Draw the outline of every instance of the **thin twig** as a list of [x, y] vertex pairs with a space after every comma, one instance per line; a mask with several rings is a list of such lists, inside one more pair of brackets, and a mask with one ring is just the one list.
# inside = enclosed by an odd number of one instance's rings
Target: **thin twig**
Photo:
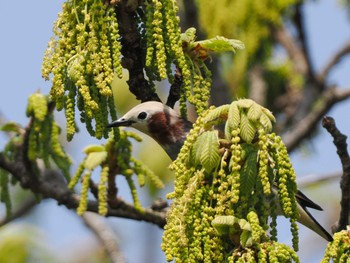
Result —
[[297, 42], [292, 36], [286, 29], [285, 27], [280, 27], [276, 28], [272, 29], [273, 36], [278, 43], [282, 45], [282, 46], [286, 51], [289, 57], [293, 62], [295, 66], [295, 70], [300, 74], [306, 76], [310, 71], [308, 62], [303, 51], [299, 46]]
[[342, 174], [339, 170], [338, 172], [333, 172], [322, 174], [311, 174], [301, 177], [297, 179], [297, 183], [298, 187], [302, 188], [305, 187], [313, 186], [316, 184], [324, 183], [330, 180], [334, 180], [337, 179], [338, 181]]
[[335, 88], [330, 88], [324, 91], [320, 97], [321, 99], [314, 105], [316, 105], [302, 120], [297, 123], [287, 132], [282, 135], [282, 138], [289, 152], [293, 150], [298, 146], [301, 141], [310, 136], [315, 129], [318, 123], [327, 112], [331, 109], [333, 105], [350, 97], [350, 88], [344, 89], [337, 88], [333, 87]]
[[5, 217], [2, 219], [0, 219], [0, 227], [13, 221], [25, 215], [31, 211], [38, 203], [36, 199], [33, 197], [28, 197], [30, 198], [26, 198], [20, 205], [20, 206], [13, 211], [11, 212], [11, 216], [9, 217]]
[[[64, 177], [56, 170], [45, 170], [44, 173], [48, 175], [42, 178], [38, 176], [39, 179], [32, 180], [31, 173], [26, 168], [23, 162], [19, 159], [14, 162], [10, 161], [0, 152], [0, 167], [11, 173], [20, 183], [23, 188], [31, 190], [34, 194], [39, 194], [44, 198], [48, 198], [56, 200], [60, 204], [65, 206], [70, 209], [75, 209], [79, 206], [80, 196], [69, 190], [66, 183], [62, 178]], [[118, 208], [109, 208], [106, 216], [109, 216], [125, 218], [152, 223], [162, 228], [165, 224], [166, 211], [157, 211], [147, 208], [142, 211], [137, 210], [133, 205], [127, 203], [120, 199], [118, 199]], [[89, 200], [87, 211], [98, 213], [98, 201]]]
[[342, 192], [341, 196], [341, 200], [340, 204], [341, 204], [340, 216], [338, 222], [332, 226], [332, 231], [337, 232], [341, 230], [345, 230], [349, 223], [350, 207], [350, 159], [349, 154], [347, 149], [347, 145], [346, 141], [347, 137], [339, 131], [337, 127], [333, 118], [325, 116], [322, 121], [323, 127], [330, 133], [333, 138], [333, 141], [337, 149], [337, 153], [340, 159], [342, 166], [343, 172], [340, 183], [341, 192]]
[[336, 52], [323, 69], [318, 76], [319, 82], [323, 82], [326, 80], [328, 76], [330, 71], [347, 55], [350, 54], [350, 42], [348, 42], [340, 49]]
[[97, 214], [89, 212], [85, 212], [82, 217], [85, 223], [95, 234], [101, 242], [106, 252], [113, 263], [124, 263], [125, 261], [119, 245], [118, 239], [113, 230], [103, 218]]
[[304, 15], [303, 12], [303, 2], [300, 2], [295, 5], [294, 23], [298, 34], [298, 42], [300, 43], [302, 52], [305, 59], [305, 62], [307, 66], [307, 75], [308, 73], [310, 79], [314, 79], [314, 71], [312, 62], [310, 56], [305, 29]]

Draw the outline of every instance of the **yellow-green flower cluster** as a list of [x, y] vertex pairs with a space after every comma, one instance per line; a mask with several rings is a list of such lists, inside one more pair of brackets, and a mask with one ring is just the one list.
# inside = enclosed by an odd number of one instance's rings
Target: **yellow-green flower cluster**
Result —
[[177, 15], [178, 9], [176, 1], [170, 0], [149, 0], [144, 2], [146, 7], [145, 38], [147, 47], [146, 52], [146, 72], [150, 82], [162, 80], [168, 78], [171, 84], [174, 78], [174, 74], [171, 67], [175, 65], [180, 70], [183, 81], [183, 89], [180, 98], [180, 108], [182, 116], [186, 116], [186, 101], [188, 100], [191, 104], [195, 105], [197, 113], [199, 114], [208, 107], [209, 94], [211, 83], [211, 74], [202, 60], [198, 60], [188, 55], [184, 49], [187, 44], [181, 36], [179, 24], [179, 19]]
[[241, 248], [235, 249], [230, 257], [229, 257], [227, 262], [232, 263], [289, 263], [294, 262], [298, 263], [299, 261], [298, 257], [294, 250], [284, 244], [272, 241], [259, 244], [255, 247], [247, 248]]
[[196, 30], [193, 28], [189, 28], [186, 32], [182, 34], [182, 44], [184, 51], [184, 56], [178, 59], [178, 63], [182, 71], [184, 83], [183, 91], [180, 98], [180, 107], [181, 113], [186, 112], [186, 101], [194, 105], [197, 113], [199, 115], [208, 108], [208, 103], [210, 95], [211, 83], [211, 73], [205, 65], [204, 61], [208, 56], [201, 57], [202, 52], [198, 51], [197, 47], [190, 48], [190, 44], [195, 41], [195, 34]]
[[345, 262], [349, 262], [350, 258], [350, 232], [349, 227], [347, 230], [343, 230], [334, 234], [333, 239], [333, 241], [329, 243], [326, 250], [323, 258], [321, 262], [322, 263], [334, 262], [335, 263]]
[[[237, 234], [232, 236], [218, 235], [212, 224], [219, 216], [247, 219], [251, 225], [252, 230], [247, 231], [252, 235], [251, 241], [243, 232], [238, 234], [239, 240], [245, 244], [256, 244], [262, 241], [260, 237], [271, 227], [271, 240], [275, 240], [277, 234], [276, 225], [277, 207], [281, 206], [284, 215], [290, 219], [293, 238], [293, 246], [296, 251], [298, 240], [296, 222], [298, 215], [294, 194], [297, 190], [295, 180], [295, 175], [285, 148], [279, 136], [271, 133], [274, 118], [271, 112], [250, 100], [237, 100], [230, 105], [226, 105], [216, 108], [212, 108], [198, 118], [178, 156], [172, 165], [176, 175], [174, 192], [166, 197], [174, 199], [169, 215], [163, 238], [162, 248], [165, 252], [167, 260], [176, 260], [176, 262], [223, 262], [227, 260], [231, 262], [240, 262], [236, 253], [229, 253], [236, 248], [237, 253], [246, 253], [248, 262], [257, 262], [257, 249], [244, 248], [244, 252], [237, 248]], [[295, 255], [291, 253], [291, 249], [281, 246], [282, 253], [277, 256], [271, 251], [260, 252], [261, 256], [274, 262], [276, 257], [281, 262], [291, 262]], [[218, 138], [216, 130], [217, 126], [225, 123], [225, 138]], [[267, 225], [271, 217], [273, 223]]]
[[39, 93], [35, 93], [28, 98], [28, 104], [26, 112], [27, 116], [32, 118], [32, 126], [29, 132], [28, 145], [28, 159], [33, 162], [37, 159], [42, 159], [46, 167], [50, 167], [52, 160], [62, 171], [68, 180], [69, 178], [69, 169], [71, 164], [71, 160], [65, 152], [59, 141], [60, 128], [54, 120], [52, 112], [48, 110], [49, 106], [49, 101], [47, 97]]
[[[140, 141], [140, 137], [134, 133], [122, 130], [114, 129], [114, 135], [110, 136], [105, 145], [89, 145], [83, 150], [86, 156], [79, 166], [75, 174], [70, 181], [69, 188], [73, 188], [82, 178], [82, 186], [79, 206], [76, 211], [80, 215], [86, 211], [88, 203], [88, 192], [90, 188], [90, 179], [93, 172], [99, 167], [101, 168], [100, 179], [98, 186], [98, 194], [97, 196], [99, 204], [98, 209], [99, 214], [106, 215], [108, 211], [108, 202], [114, 200], [117, 196], [111, 196], [108, 194], [111, 188], [116, 188], [115, 181], [115, 176], [120, 175], [124, 176], [129, 186], [134, 203], [135, 208], [140, 211], [144, 211], [138, 197], [136, 186], [132, 177], [133, 173], [142, 177], [147, 176], [154, 185], [158, 188], [163, 187], [163, 184], [159, 178], [148, 168], [140, 161], [131, 156], [132, 152], [132, 146], [130, 140], [130, 138]], [[143, 186], [144, 180], [139, 180], [140, 186]]]
[[147, 47], [146, 52], [146, 70], [149, 80], [152, 82], [156, 80], [159, 81], [168, 78], [171, 83], [173, 79], [171, 67], [175, 60], [184, 55], [183, 54], [180, 37], [179, 17], [177, 15], [178, 7], [176, 1], [168, 0], [149, 0], [145, 2], [146, 20], [145, 24], [146, 30], [145, 38]]
[[[110, 85], [116, 72], [120, 78], [123, 70], [120, 63], [121, 47], [119, 41], [118, 25], [114, 9], [106, 7], [102, 1], [88, 0], [68, 0], [63, 5], [63, 10], [59, 15], [54, 27], [54, 35], [51, 39], [45, 54], [42, 66], [42, 75], [47, 80], [52, 77], [51, 99], [55, 101], [58, 110], [65, 109], [67, 126], [67, 137], [70, 141], [76, 131], [75, 120], [75, 105], [80, 110], [81, 120], [85, 122], [90, 134], [98, 138], [107, 137], [107, 132], [104, 128], [108, 121], [109, 111], [114, 111], [114, 106], [108, 101], [113, 101], [112, 91]], [[94, 119], [96, 128], [91, 127]]]

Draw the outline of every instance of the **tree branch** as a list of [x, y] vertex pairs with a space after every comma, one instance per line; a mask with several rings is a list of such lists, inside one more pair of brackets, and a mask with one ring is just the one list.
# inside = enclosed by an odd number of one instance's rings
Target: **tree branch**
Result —
[[307, 66], [307, 72], [305, 72], [310, 78], [311, 79], [315, 79], [314, 76], [314, 71], [312, 62], [310, 56], [309, 48], [308, 47], [307, 38], [305, 33], [304, 16], [302, 8], [303, 3], [301, 2], [300, 2], [295, 5], [294, 22], [296, 29], [298, 33], [298, 39], [300, 43], [301, 47], [301, 50], [305, 59], [305, 62]]
[[310, 66], [304, 53], [302, 49], [298, 46], [297, 42], [292, 36], [286, 29], [285, 27], [278, 27], [272, 29], [272, 33], [275, 40], [283, 46], [291, 60], [292, 60], [295, 67], [296, 72], [304, 76], [308, 75], [310, 71]]
[[84, 222], [95, 234], [101, 242], [110, 259], [112, 263], [124, 263], [125, 260], [121, 251], [120, 252], [119, 244], [117, 238], [114, 233], [113, 229], [111, 229], [107, 223], [102, 218], [102, 217], [97, 214], [89, 212], [85, 212], [82, 216]]
[[330, 72], [346, 55], [350, 54], [350, 42], [347, 42], [342, 48], [337, 51], [329, 61], [321, 72], [320, 72], [318, 76], [319, 82], [324, 82], [327, 78]]
[[310, 136], [315, 129], [318, 123], [322, 118], [324, 114], [326, 114], [333, 105], [350, 97], [350, 88], [344, 89], [337, 88], [333, 87], [326, 90], [321, 94], [319, 101], [315, 103], [313, 109], [309, 113], [286, 132], [281, 136], [289, 152], [295, 149], [299, 144], [302, 140]]
[[160, 101], [160, 99], [153, 88], [149, 84], [144, 75], [144, 62], [142, 59], [142, 55], [143, 51], [141, 45], [141, 40], [137, 29], [138, 27], [136, 10], [138, 6], [138, 1], [132, 0], [127, 1], [120, 1], [118, 5], [115, 9], [117, 14], [121, 39], [122, 49], [121, 51], [123, 56], [122, 60], [122, 64], [124, 68], [128, 69], [129, 73], [129, 78], [128, 82], [130, 91], [135, 95], [137, 99], [143, 102], [148, 101]]
[[334, 119], [327, 116], [323, 118], [322, 123], [323, 127], [330, 133], [334, 140], [333, 141], [337, 149], [337, 153], [341, 161], [343, 172], [340, 183], [341, 193], [342, 191], [341, 198], [341, 208], [340, 215], [339, 219], [337, 223], [333, 225], [332, 229], [333, 233], [337, 232], [341, 230], [345, 230], [349, 223], [350, 207], [350, 159], [349, 154], [347, 150], [347, 145], [346, 141], [347, 137], [338, 130], [335, 123]]
[[317, 184], [323, 183], [329, 180], [339, 179], [341, 176], [341, 172], [339, 171], [337, 172], [333, 172], [322, 174], [311, 174], [301, 177], [300, 176], [297, 180], [297, 183], [298, 187], [302, 188], [303, 187], [307, 187], [311, 186], [311, 187]]
[[[22, 160], [18, 159], [14, 162], [9, 161], [1, 152], [0, 154], [0, 167], [11, 173], [20, 183], [23, 188], [31, 190], [34, 194], [39, 194], [44, 198], [55, 199], [60, 205], [64, 205], [69, 209], [75, 209], [79, 206], [80, 196], [69, 190], [63, 176], [57, 170], [46, 170], [43, 172], [44, 176], [36, 176], [34, 180], [32, 174], [26, 168]], [[119, 200], [119, 208], [108, 208], [107, 216], [119, 217], [152, 223], [162, 228], [165, 224], [165, 219], [166, 211], [155, 211], [146, 207], [143, 212], [138, 211], [135, 207], [127, 203], [120, 199]], [[87, 211], [98, 213], [98, 202], [96, 201], [89, 200]]]
[[260, 65], [257, 65], [253, 66], [249, 73], [249, 80], [250, 84], [249, 93], [249, 98], [253, 99], [253, 100], [261, 105], [266, 105], [267, 84], [264, 80], [263, 75], [263, 69]]
[[9, 223], [15, 220], [16, 219], [21, 217], [25, 215], [31, 211], [38, 203], [36, 199], [33, 197], [28, 197], [30, 198], [26, 198], [15, 211], [12, 211], [10, 217], [5, 217], [2, 219], [0, 219], [0, 227]]
[[183, 78], [181, 73], [179, 69], [177, 67], [176, 69], [174, 79], [174, 81], [171, 86], [169, 92], [169, 94], [167, 100], [166, 105], [172, 108], [174, 108], [175, 103], [180, 99], [181, 87], [183, 84]]

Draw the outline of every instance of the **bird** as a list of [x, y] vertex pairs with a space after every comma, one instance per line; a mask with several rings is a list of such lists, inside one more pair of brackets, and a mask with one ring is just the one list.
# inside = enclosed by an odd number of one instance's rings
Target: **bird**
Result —
[[[186, 136], [193, 126], [191, 122], [180, 117], [180, 115], [172, 108], [160, 102], [154, 101], [148, 101], [137, 105], [131, 109], [124, 115], [120, 118], [108, 124], [106, 128], [119, 127], [132, 127], [153, 138], [165, 151], [172, 160], [176, 159], [178, 154], [186, 139]], [[307, 197], [306, 197], [299, 189], [295, 195], [297, 203], [297, 209], [299, 213], [299, 217], [297, 221], [313, 231], [328, 241], [332, 241], [333, 239], [331, 235], [324, 229], [310, 213], [307, 208], [311, 208], [322, 211], [322, 208]], [[273, 193], [277, 196], [277, 189], [273, 187], [272, 188]]]

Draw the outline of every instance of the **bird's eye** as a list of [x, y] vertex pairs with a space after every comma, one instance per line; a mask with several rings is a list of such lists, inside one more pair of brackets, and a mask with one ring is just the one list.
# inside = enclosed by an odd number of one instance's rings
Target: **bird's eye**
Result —
[[145, 112], [141, 112], [139, 113], [137, 118], [141, 120], [143, 120], [147, 117], [147, 113]]

